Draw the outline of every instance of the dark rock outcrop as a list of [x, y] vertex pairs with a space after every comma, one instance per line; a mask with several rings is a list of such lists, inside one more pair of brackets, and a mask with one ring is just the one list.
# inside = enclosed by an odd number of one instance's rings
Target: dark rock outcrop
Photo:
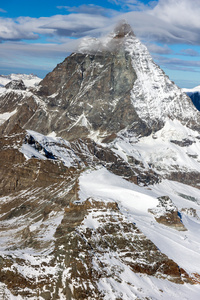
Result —
[[26, 90], [26, 87], [23, 81], [24, 80], [13, 80], [11, 81], [5, 85], [6, 90], [7, 89], [20, 90]]

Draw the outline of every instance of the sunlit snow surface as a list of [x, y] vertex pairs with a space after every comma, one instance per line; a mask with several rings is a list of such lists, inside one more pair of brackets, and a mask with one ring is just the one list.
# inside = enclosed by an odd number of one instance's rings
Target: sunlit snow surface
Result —
[[6, 121], [13, 115], [17, 112], [17, 109], [13, 110], [15, 111], [10, 112], [6, 112], [2, 114], [0, 114], [0, 125], [1, 125]]
[[[140, 138], [135, 141], [132, 137], [120, 136], [112, 143], [112, 150], [115, 152], [128, 162], [128, 158], [132, 157], [137, 160], [142, 162], [146, 169], [151, 169], [162, 176], [167, 175], [171, 172], [179, 170], [185, 172], [200, 172], [200, 144], [199, 133], [181, 124], [180, 121], [167, 119], [163, 128], [149, 136]], [[189, 145], [181, 146], [180, 143], [188, 142]]]
[[192, 93], [190, 94], [198, 92], [200, 93], [200, 86], [199, 85], [195, 87], [190, 89], [186, 88], [181, 89], [184, 91], [182, 92], [188, 93]]
[[[68, 167], [76, 165], [75, 161], [78, 161], [78, 159], [74, 153], [69, 147], [70, 143], [65, 140], [59, 137], [56, 137], [54, 132], [48, 136], [43, 135], [37, 132], [30, 130], [26, 131], [30, 137], [31, 135], [41, 146], [42, 147], [50, 153], [57, 159], [63, 162], [64, 165]], [[39, 151], [34, 148], [34, 146], [26, 143], [24, 143], [21, 148], [20, 151], [24, 154], [27, 159], [34, 157], [45, 160], [47, 159], [45, 156], [44, 150]]]
[[198, 115], [196, 109], [191, 104], [191, 102], [186, 95], [182, 91], [182, 90], [175, 85], [154, 62], [147, 49], [136, 37], [131, 37], [126, 39], [125, 44], [125, 49], [130, 55], [132, 60], [132, 64], [137, 76], [137, 80], [134, 84], [131, 96], [134, 107], [140, 118], [145, 122], [150, 125], [154, 122], [159, 121], [165, 121], [169, 115], [172, 119], [176, 118], [181, 119], [184, 123], [192, 118], [198, 120]]
[[[168, 195], [180, 211], [183, 208], [195, 208], [200, 217], [200, 201], [199, 190], [179, 183], [166, 180], [159, 184], [147, 188], [139, 187], [109, 172], [106, 169], [103, 168], [90, 172], [83, 173], [80, 178], [80, 198], [83, 201], [90, 197], [97, 200], [110, 201], [114, 201], [118, 203], [120, 210], [126, 217], [130, 221], [136, 223], [136, 225], [147, 237], [153, 241], [160, 251], [164, 253], [190, 274], [195, 273], [200, 273], [200, 220], [182, 213], [182, 219], [187, 231], [181, 232], [167, 227], [156, 222], [152, 214], [148, 213], [148, 208], [154, 208], [158, 203], [157, 197], [161, 196]], [[124, 284], [117, 284], [111, 279], [102, 279], [99, 283], [99, 287], [106, 292], [107, 296], [105, 299], [115, 299], [110, 287], [114, 286], [115, 291], [121, 293], [123, 299], [136, 299], [136, 295], [139, 297], [149, 296], [153, 299], [199, 299], [200, 289], [199, 285], [178, 285], [165, 281], [142, 275], [135, 274], [127, 267], [123, 265], [124, 271], [122, 278], [124, 275]], [[90, 215], [89, 222], [85, 221], [90, 227], [94, 228], [98, 225], [94, 217], [93, 223]], [[129, 282], [137, 287], [141, 287], [141, 293], [135, 288], [126, 285], [125, 282]], [[188, 194], [195, 201], [186, 200]], [[111, 258], [108, 258], [111, 264], [113, 263]], [[162, 294], [159, 290], [163, 290]]]

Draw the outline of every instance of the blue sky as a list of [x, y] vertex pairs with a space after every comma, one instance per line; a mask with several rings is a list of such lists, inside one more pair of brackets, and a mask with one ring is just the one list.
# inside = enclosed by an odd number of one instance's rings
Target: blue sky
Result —
[[67, 56], [76, 49], [80, 39], [86, 36], [91, 36], [98, 37], [108, 34], [119, 20], [126, 19], [132, 27], [135, 33], [148, 48], [155, 61], [175, 83], [181, 87], [193, 87], [200, 84], [200, 1], [194, 0], [160, 0], [154, 1], [142, 0], [144, 1], [132, 0], [72, 1], [60, 0], [13, 0], [5, 1], [2, 0], [0, 4], [0, 74], [21, 73], [33, 73], [43, 77]]

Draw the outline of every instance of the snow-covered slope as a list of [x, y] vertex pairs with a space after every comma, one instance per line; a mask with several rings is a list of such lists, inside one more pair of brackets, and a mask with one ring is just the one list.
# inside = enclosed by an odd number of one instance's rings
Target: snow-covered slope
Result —
[[[180, 121], [168, 119], [162, 129], [146, 137], [135, 139], [130, 135], [120, 135], [112, 144], [112, 149], [125, 160], [130, 163], [136, 160], [142, 162], [144, 168], [152, 170], [159, 174], [163, 178], [169, 177], [174, 173], [185, 173], [190, 174], [194, 173], [198, 174], [200, 171], [200, 136], [198, 131], [195, 131], [180, 123]], [[193, 180], [194, 185], [195, 183], [195, 177], [194, 174], [191, 178], [191, 185]], [[182, 180], [186, 182], [190, 179], [183, 176]]]
[[145, 45], [143, 45], [136, 37], [132, 36], [125, 40], [125, 48], [131, 56], [132, 64], [137, 76], [137, 79], [133, 87], [131, 94], [132, 102], [138, 114], [143, 121], [149, 123], [154, 127], [156, 123], [165, 122], [168, 118], [181, 120], [184, 123], [188, 123], [191, 119], [197, 121], [199, 117], [189, 98], [173, 83], [155, 63], [149, 53]]
[[[62, 162], [66, 167], [77, 166], [77, 162], [79, 159], [70, 148], [70, 143], [66, 141], [61, 138], [57, 138], [52, 136], [45, 136], [34, 131], [29, 130], [27, 133], [26, 143], [23, 143], [23, 144], [20, 150], [25, 156], [28, 160], [29, 159], [33, 157], [44, 160], [51, 158], [56, 159]], [[30, 139], [29, 143], [28, 144], [27, 140]]]
[[[97, 201], [112, 202], [117, 203], [125, 218], [134, 223], [147, 237], [153, 241], [158, 248], [169, 257], [178, 263], [179, 267], [184, 269], [191, 275], [200, 272], [200, 239], [199, 235], [200, 227], [200, 208], [199, 204], [200, 199], [198, 190], [176, 182], [165, 181], [158, 185], [150, 186], [146, 189], [127, 182], [103, 169], [82, 174], [80, 178], [80, 197], [83, 202], [90, 197]], [[155, 279], [148, 276], [139, 277], [131, 271], [128, 265], [123, 263], [119, 256], [114, 259], [110, 256], [104, 256], [103, 252], [99, 259], [109, 266], [109, 269], [120, 267], [122, 282], [118, 283], [113, 279], [103, 278], [99, 280], [99, 286], [106, 294], [107, 299], [116, 299], [120, 294], [121, 299], [132, 299], [150, 297], [150, 299], [189, 299], [198, 299], [200, 290], [200, 286], [191, 286], [187, 284], [182, 285], [177, 289], [176, 285], [170, 283], [164, 284], [163, 280]], [[177, 207], [182, 217], [183, 223], [188, 231], [179, 232], [156, 222], [154, 216], [149, 213], [149, 209], [155, 208], [158, 203], [157, 196], [168, 195]], [[88, 228], [97, 229], [100, 225], [96, 220], [96, 213], [92, 215], [88, 215], [81, 226]], [[197, 215], [195, 217], [188, 212], [193, 209], [197, 211]], [[137, 288], [131, 288], [136, 284]], [[111, 294], [111, 287], [114, 287]], [[191, 198], [187, 197], [188, 193]], [[191, 200], [192, 198], [197, 200]]]

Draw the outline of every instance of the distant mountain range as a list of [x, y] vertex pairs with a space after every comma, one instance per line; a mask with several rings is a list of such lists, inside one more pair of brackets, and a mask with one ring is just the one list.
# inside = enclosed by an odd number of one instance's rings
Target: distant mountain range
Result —
[[0, 75], [0, 87], [3, 87], [11, 81], [16, 80], [22, 80], [24, 83], [26, 87], [33, 87], [37, 85], [42, 79], [33, 74], [28, 74], [30, 75], [24, 74], [12, 74], [8, 75]]
[[196, 108], [200, 111], [200, 85], [194, 88], [190, 89], [183, 88], [183, 90], [191, 99]]

